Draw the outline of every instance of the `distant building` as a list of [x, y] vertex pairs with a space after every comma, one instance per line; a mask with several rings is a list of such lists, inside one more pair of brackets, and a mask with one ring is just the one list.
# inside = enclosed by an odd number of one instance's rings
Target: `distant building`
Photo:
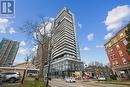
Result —
[[128, 78], [129, 77], [130, 79], [130, 57], [127, 53], [126, 50], [126, 46], [128, 42], [126, 40], [126, 30], [128, 29], [127, 26], [125, 27], [118, 32], [117, 32], [115, 36], [110, 39], [105, 45], [105, 49], [107, 53], [110, 63], [115, 74], [119, 76], [118, 77], [124, 78]]
[[19, 48], [19, 42], [6, 39], [3, 39], [0, 44], [0, 66], [3, 67], [7, 67], [11, 65], [13, 65], [13, 63], [15, 59], [17, 52]]
[[36, 73], [40, 70], [35, 68], [37, 67], [30, 62], [26, 63], [28, 62], [24, 62], [22, 63], [17, 64], [13, 67], [15, 72], [20, 72], [21, 75], [23, 75], [25, 69], [27, 68], [27, 74], [28, 76], [32, 74], [33, 75], [34, 74], [38, 74]]
[[35, 69], [37, 68], [30, 62], [26, 63], [28, 62], [22, 62], [24, 63], [20, 63], [15, 65], [11, 67], [0, 67], [0, 72], [19, 72], [22, 78], [25, 68], [26, 69], [27, 67], [27, 73], [28, 77], [30, 75], [36, 75], [39, 71], [39, 69]]
[[51, 75], [58, 76], [58, 77], [63, 76], [67, 76], [67, 75], [69, 76], [73, 74], [74, 72], [78, 71], [82, 71], [83, 69], [83, 63], [80, 58], [78, 43], [76, 33], [75, 20], [74, 15], [68, 8], [64, 7], [59, 13], [56, 18], [55, 17], [54, 23], [52, 27], [53, 27], [52, 42], [53, 47], [52, 51], [52, 55], [51, 70]]

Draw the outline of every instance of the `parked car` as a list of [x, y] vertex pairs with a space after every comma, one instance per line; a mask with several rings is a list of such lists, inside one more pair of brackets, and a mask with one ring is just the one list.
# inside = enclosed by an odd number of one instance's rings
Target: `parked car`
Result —
[[3, 77], [1, 73], [0, 74], [0, 85], [2, 85], [3, 81]]
[[98, 79], [98, 81], [106, 81], [108, 79], [104, 76], [99, 76]]
[[17, 72], [4, 72], [6, 73], [1, 73], [3, 78], [3, 81], [6, 82], [14, 83], [19, 80], [20, 80], [20, 74]]
[[76, 81], [74, 77], [69, 77], [65, 78], [65, 81], [68, 82], [74, 82], [75, 84]]

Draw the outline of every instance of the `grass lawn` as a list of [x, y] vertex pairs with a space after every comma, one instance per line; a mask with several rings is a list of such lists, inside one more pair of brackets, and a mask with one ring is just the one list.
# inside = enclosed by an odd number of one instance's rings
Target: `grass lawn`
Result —
[[25, 83], [21, 85], [20, 83], [12, 84], [6, 84], [8, 85], [4, 87], [45, 87], [45, 85], [43, 81], [38, 81], [28, 80], [23, 82]]

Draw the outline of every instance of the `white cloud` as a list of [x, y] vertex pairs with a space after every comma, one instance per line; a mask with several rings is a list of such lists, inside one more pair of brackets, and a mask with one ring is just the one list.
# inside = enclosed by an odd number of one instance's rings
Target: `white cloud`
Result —
[[81, 29], [82, 28], [82, 24], [78, 23], [78, 27]]
[[27, 61], [23, 60], [15, 59], [14, 63], [12, 64], [15, 65], [26, 62]]
[[34, 39], [37, 39], [37, 36], [36, 32], [33, 32], [33, 35]]
[[109, 34], [105, 35], [104, 39], [108, 40], [109, 39], [112, 37], [113, 37], [113, 33], [107, 33]]
[[55, 18], [50, 17], [49, 19], [50, 21], [54, 21]]
[[[41, 24], [41, 29], [39, 29], [40, 30], [40, 33], [39, 32], [33, 32], [33, 37], [36, 39], [37, 39], [38, 37], [42, 37], [40, 35], [43, 35], [46, 34], [47, 36], [50, 36], [51, 35], [52, 23], [51, 22], [46, 22], [45, 24]], [[45, 25], [45, 26], [44, 26]], [[41, 33], [41, 34], [40, 34]]]
[[35, 45], [34, 47], [33, 45], [32, 51], [35, 52], [37, 50], [38, 46], [39, 45]]
[[105, 21], [105, 25], [107, 26], [107, 30], [109, 31], [113, 30], [112, 31], [116, 29], [121, 28], [123, 26], [124, 22], [128, 22], [130, 19], [130, 7], [128, 5], [124, 5], [122, 6], [118, 6], [115, 8], [114, 8], [110, 11], [108, 11], [108, 14]]
[[[54, 22], [54, 18], [50, 17], [45, 17], [42, 19], [46, 21], [44, 23], [40, 25], [41, 27], [40, 32], [42, 35], [47, 34], [49, 37], [51, 35], [52, 23], [53, 20]], [[33, 35], [35, 39], [41, 35], [37, 32], [34, 32]]]
[[15, 28], [10, 28], [9, 33], [12, 34], [17, 32], [13, 29]]
[[84, 47], [83, 50], [85, 51], [89, 51], [91, 49], [87, 47]]
[[1, 19], [0, 17], [0, 33], [6, 33], [6, 28], [7, 28], [9, 24], [9, 20], [7, 19]]
[[55, 18], [51, 17], [44, 17], [44, 20], [54, 21]]
[[20, 55], [24, 55], [24, 56], [28, 54], [28, 52], [27, 48], [20, 47], [18, 51], [19, 56]]
[[101, 45], [96, 45], [96, 48], [103, 48], [105, 46]]
[[89, 33], [87, 37], [89, 41], [93, 40], [94, 39], [94, 35], [95, 34], [91, 33], [90, 34]]
[[21, 41], [20, 44], [20, 46], [25, 46], [26, 45], [25, 41]]
[[34, 45], [36, 46], [33, 46], [32, 51], [34, 56], [38, 55], [37, 54], [38, 45]]
[[46, 27], [46, 33], [50, 33], [52, 27], [52, 23], [50, 22], [49, 22]]
[[[52, 24], [51, 22], [47, 22], [47, 25], [44, 27], [44, 24], [42, 24], [43, 28], [40, 31], [42, 35], [45, 33], [47, 34], [49, 37], [51, 32]], [[45, 30], [44, 30], [45, 27]], [[45, 32], [44, 32], [45, 31]]]

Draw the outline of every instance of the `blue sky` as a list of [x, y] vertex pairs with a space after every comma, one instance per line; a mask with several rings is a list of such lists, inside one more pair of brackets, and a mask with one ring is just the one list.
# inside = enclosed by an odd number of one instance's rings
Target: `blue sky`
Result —
[[128, 0], [15, 0], [15, 9], [16, 15], [15, 13], [15, 18], [8, 19], [4, 18], [0, 18], [0, 41], [2, 38], [6, 38], [14, 40], [21, 42], [19, 52], [16, 58], [15, 63], [22, 62], [24, 61], [24, 56], [27, 52], [27, 50], [29, 47], [29, 43], [27, 43], [27, 40], [25, 36], [18, 28], [19, 27], [27, 20], [38, 20], [39, 16], [50, 17], [55, 17], [60, 10], [65, 6], [71, 10], [75, 15], [77, 32], [78, 39], [80, 50], [81, 60], [87, 63], [89, 63], [93, 61], [99, 61], [104, 63], [105, 64], [109, 62], [104, 48], [103, 47], [104, 43], [107, 42], [107, 39], [112, 36], [127, 23], [130, 19], [130, 1]]

